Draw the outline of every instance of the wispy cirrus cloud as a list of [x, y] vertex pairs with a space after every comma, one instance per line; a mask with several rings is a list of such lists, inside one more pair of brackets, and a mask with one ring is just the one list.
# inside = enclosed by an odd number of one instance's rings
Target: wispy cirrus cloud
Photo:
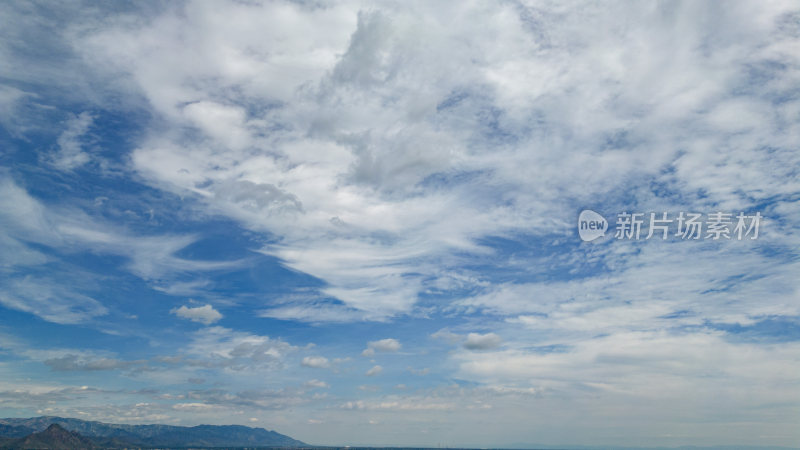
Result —
[[48, 205], [33, 197], [4, 173], [0, 175], [0, 205], [4, 210], [0, 212], [3, 228], [0, 232], [0, 245], [14, 253], [6, 253], [0, 277], [6, 280], [6, 287], [0, 294], [0, 301], [7, 307], [35, 314], [46, 320], [62, 323], [79, 323], [107, 313], [109, 309], [94, 297], [98, 287], [89, 271], [67, 267], [63, 262], [64, 255], [81, 252], [116, 255], [128, 259], [122, 268], [145, 280], [165, 280], [180, 274], [201, 271], [228, 270], [242, 265], [243, 261], [203, 261], [177, 257], [176, 253], [196, 241], [198, 237], [184, 235], [138, 236], [121, 227], [93, 217], [82, 209], [56, 205]]
[[73, 324], [86, 322], [93, 318], [107, 314], [108, 310], [103, 304], [93, 298], [78, 292], [72, 287], [66, 285], [68, 280], [55, 277], [41, 277], [28, 275], [18, 278], [6, 276], [2, 277], [7, 283], [0, 295], [0, 302], [6, 307], [33, 314], [51, 322], [65, 324]]
[[[103, 28], [73, 37], [90, 62], [101, 54], [149, 99], [170, 126], [166, 132], [150, 134], [132, 154], [133, 169], [157, 186], [204, 201], [211, 210], [233, 217], [254, 230], [270, 230], [282, 236], [282, 242], [263, 248], [291, 267], [329, 282], [321, 292], [344, 302], [323, 316], [309, 308], [286, 306], [265, 314], [286, 319], [331, 320], [381, 319], [413, 311], [421, 293], [433, 285], [446, 269], [458, 267], [453, 252], [486, 252], [479, 238], [526, 231], [540, 234], [567, 227], [577, 206], [604, 196], [615, 202], [626, 188], [646, 187], [652, 179], [697, 205], [747, 208], [762, 199], [788, 195], [798, 187], [769, 175], [793, 166], [793, 154], [783, 137], [796, 134], [785, 107], [775, 108], [773, 100], [794, 76], [791, 37], [777, 26], [792, 10], [778, 6], [756, 13], [743, 3], [722, 12], [708, 5], [675, 5], [676, 23], [645, 5], [622, 12], [593, 7], [577, 16], [588, 21], [575, 33], [577, 20], [546, 9], [506, 6], [495, 8], [477, 5], [464, 8], [465, 26], [434, 26], [450, 16], [452, 5], [421, 5], [358, 13], [342, 4], [310, 12], [297, 5], [238, 5], [221, 14], [196, 3], [185, 21], [173, 10], [146, 24]], [[290, 18], [295, 27], [320, 29], [287, 42], [278, 38], [286, 23], [277, 24], [267, 37], [259, 25], [257, 41], [270, 52], [224, 53], [220, 48], [236, 48], [256, 34], [253, 23], [272, 23], [277, 12]], [[202, 31], [216, 40], [196, 40], [190, 51], [178, 52], [193, 63], [176, 61], [177, 30], [190, 34]], [[777, 59], [783, 63], [768, 83], [753, 84], [760, 67]], [[738, 26], [699, 29], [694, 21], [704, 17]], [[637, 26], [620, 31], [605, 25], [637, 16]], [[466, 23], [478, 17], [491, 40], [478, 35]], [[681, 29], [680, 39], [651, 39], [652, 33], [669, 36]], [[712, 59], [700, 50], [702, 41], [714, 46]], [[265, 110], [250, 108], [254, 101], [276, 105]], [[269, 87], [253, 74], [271, 74]], [[186, 84], [187, 79], [213, 79], [217, 82]], [[737, 111], [753, 111], [754, 120], [745, 120]], [[735, 180], [748, 183], [746, 196]], [[659, 201], [644, 194], [637, 202]], [[236, 33], [221, 33], [237, 22]], [[213, 61], [190, 55], [216, 55]]]
[[88, 163], [91, 158], [84, 147], [86, 145], [82, 141], [92, 125], [93, 119], [89, 112], [84, 112], [79, 115], [69, 119], [66, 125], [66, 129], [62, 132], [57, 141], [58, 145], [58, 149], [51, 157], [51, 163], [60, 170], [70, 170]]

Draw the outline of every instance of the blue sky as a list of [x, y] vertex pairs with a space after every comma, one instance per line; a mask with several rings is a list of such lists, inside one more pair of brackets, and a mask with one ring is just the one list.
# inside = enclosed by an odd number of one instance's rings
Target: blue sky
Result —
[[[277, 2], [11, 3], [0, 5], [0, 363], [0, 416], [58, 415], [120, 423], [243, 424], [277, 430], [309, 443], [333, 445], [503, 446], [516, 444], [675, 445], [747, 444], [797, 446], [800, 442], [800, 276], [800, 176], [800, 47], [797, 4], [782, 2], [382, 2]], [[669, 239], [580, 241], [576, 220], [583, 209], [599, 211], [611, 224], [621, 212], [759, 212], [763, 217], [758, 239]]]

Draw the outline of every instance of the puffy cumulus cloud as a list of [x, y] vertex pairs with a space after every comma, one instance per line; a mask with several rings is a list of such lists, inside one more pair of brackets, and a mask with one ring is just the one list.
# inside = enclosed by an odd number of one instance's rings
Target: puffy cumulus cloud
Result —
[[489, 350], [498, 347], [502, 343], [502, 339], [497, 334], [493, 333], [480, 334], [478, 333], [469, 333], [463, 344], [464, 348], [471, 350]]
[[206, 305], [195, 307], [188, 307], [184, 305], [178, 308], [174, 308], [170, 312], [182, 318], [209, 325], [218, 321], [224, 316], [209, 304]]
[[[366, 5], [343, 2], [320, 7], [278, 2], [263, 4], [233, 3], [218, 9], [200, 1], [163, 10], [147, 21], [109, 21], [69, 32], [70, 41], [87, 64], [117, 77], [127, 90], [134, 86], [163, 121], [131, 154], [132, 168], [152, 185], [201, 200], [210, 210], [230, 216], [253, 230], [268, 230], [282, 239], [262, 249], [293, 268], [327, 281], [321, 293], [339, 300], [320, 312], [302, 302], [265, 311], [268, 317], [313, 321], [381, 320], [414, 311], [420, 292], [440, 285], [458, 262], [452, 255], [485, 252], [479, 238], [524, 232], [538, 234], [568, 229], [575, 209], [598, 198], [618, 199], [622, 191], [637, 188], [649, 193], [653, 182], [695, 205], [746, 208], [766, 199], [781, 199], [799, 189], [790, 170], [799, 163], [792, 147], [800, 130], [792, 118], [798, 103], [788, 94], [798, 75], [794, 38], [783, 24], [792, 16], [792, 6], [775, 2], [760, 9], [743, 2], [724, 8], [706, 3], [677, 3], [662, 8], [649, 5], [560, 5], [429, 3]], [[658, 195], [636, 198], [642, 206]]]
[[451, 344], [461, 344], [465, 349], [472, 350], [486, 350], [493, 349], [500, 346], [503, 342], [501, 337], [495, 333], [491, 332], [485, 334], [470, 332], [466, 336], [454, 332], [447, 328], [443, 328], [430, 335], [431, 338], [442, 340]]
[[362, 353], [363, 357], [364, 356], [372, 357], [377, 352], [396, 352], [400, 350], [402, 345], [399, 341], [393, 338], [387, 338], [376, 341], [372, 341], [368, 342], [367, 347]]
[[301, 364], [302, 366], [314, 368], [328, 368], [331, 364], [328, 358], [321, 356], [307, 356], [302, 359]]
[[191, 342], [185, 352], [210, 366], [226, 367], [236, 370], [243, 370], [257, 368], [277, 369], [285, 366], [284, 360], [287, 355], [297, 350], [296, 347], [282, 340], [233, 330], [219, 326], [215, 326], [199, 330], [193, 334]]

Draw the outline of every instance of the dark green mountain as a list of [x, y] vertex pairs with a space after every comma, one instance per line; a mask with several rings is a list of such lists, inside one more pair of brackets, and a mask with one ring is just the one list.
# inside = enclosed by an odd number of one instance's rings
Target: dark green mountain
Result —
[[18, 437], [45, 430], [52, 424], [56, 424], [64, 429], [88, 438], [104, 447], [125, 443], [131, 446], [154, 447], [294, 447], [308, 446], [302, 442], [273, 431], [236, 425], [221, 426], [207, 425], [188, 427], [165, 425], [130, 425], [114, 424], [59, 417], [38, 417], [34, 418], [14, 418], [0, 419], [0, 437]]

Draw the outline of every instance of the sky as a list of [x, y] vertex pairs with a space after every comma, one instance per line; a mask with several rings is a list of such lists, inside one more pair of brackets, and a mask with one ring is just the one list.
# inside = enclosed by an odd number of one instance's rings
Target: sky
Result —
[[[238, 424], [268, 428], [312, 444], [425, 446], [600, 445], [608, 446], [753, 445], [800, 446], [800, 68], [800, 5], [790, 2], [331, 1], [7, 2], [0, 3], [0, 417], [63, 416], [115, 423]], [[760, 216], [757, 236], [684, 239], [673, 221], [666, 238], [614, 236], [622, 213], [674, 218], [685, 213]], [[577, 220], [582, 210], [592, 210], [607, 220], [607, 233], [594, 241], [580, 239]]]

